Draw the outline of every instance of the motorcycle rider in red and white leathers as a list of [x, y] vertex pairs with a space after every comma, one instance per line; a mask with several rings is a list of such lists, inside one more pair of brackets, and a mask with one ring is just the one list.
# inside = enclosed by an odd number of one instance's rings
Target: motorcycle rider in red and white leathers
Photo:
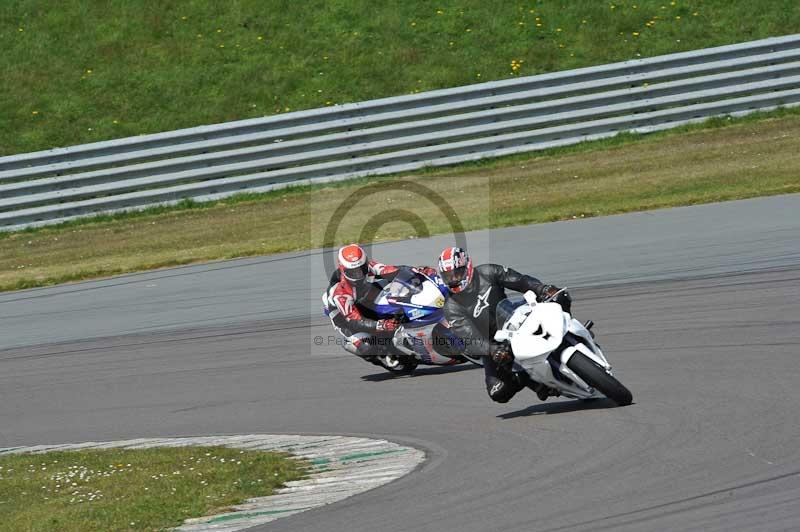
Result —
[[[374, 290], [380, 290], [373, 283], [380, 279], [391, 279], [398, 270], [397, 266], [384, 264], [368, 258], [364, 250], [358, 244], [350, 244], [339, 249], [337, 256], [337, 269], [331, 277], [331, 283], [327, 292], [326, 311], [334, 327], [345, 339], [344, 349], [380, 366], [375, 356], [386, 354], [386, 346], [400, 323], [392, 317], [379, 317], [372, 314], [364, 304]], [[436, 275], [436, 269], [423, 267], [416, 269], [428, 275]]]
[[[557, 287], [541, 283], [538, 279], [497, 264], [485, 264], [474, 267], [471, 259], [463, 248], [451, 247], [445, 249], [439, 257], [438, 272], [451, 293], [444, 306], [444, 313], [453, 333], [464, 341], [466, 354], [482, 359], [485, 373], [485, 382], [488, 395], [496, 402], [505, 403], [525, 386], [532, 388], [543, 401], [551, 394], [552, 390], [540, 383], [534, 381], [525, 373], [516, 374], [512, 372], [513, 354], [508, 344], [494, 341], [494, 335], [497, 330], [496, 317], [496, 305], [506, 297], [505, 288], [523, 293], [529, 290], [534, 292], [540, 300], [558, 293]], [[570, 311], [571, 299], [567, 292], [562, 292], [555, 299], [566, 311]]]

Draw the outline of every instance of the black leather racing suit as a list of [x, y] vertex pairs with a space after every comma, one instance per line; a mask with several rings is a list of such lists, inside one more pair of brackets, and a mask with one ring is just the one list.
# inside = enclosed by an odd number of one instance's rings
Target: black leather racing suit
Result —
[[506, 297], [505, 288], [524, 293], [530, 289], [539, 297], [546, 286], [536, 278], [496, 264], [484, 264], [476, 267], [470, 285], [463, 292], [451, 294], [444, 305], [444, 312], [454, 334], [464, 340], [466, 355], [481, 357], [484, 365], [486, 387], [490, 397], [496, 402], [505, 403], [524, 386], [513, 378], [511, 372], [497, 366], [491, 356], [494, 335], [497, 330], [496, 319], [496, 305]]

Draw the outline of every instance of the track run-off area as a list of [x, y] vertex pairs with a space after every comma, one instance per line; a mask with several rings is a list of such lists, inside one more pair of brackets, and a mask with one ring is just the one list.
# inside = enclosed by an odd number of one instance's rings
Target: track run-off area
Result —
[[[40, 289], [0, 294], [0, 447], [129, 439], [238, 434], [334, 434], [385, 439], [423, 450], [427, 458], [417, 470], [399, 480], [339, 502], [263, 525], [260, 531], [387, 531], [790, 530], [800, 524], [800, 422], [800, 195], [783, 196], [470, 233], [466, 241], [476, 263], [499, 262], [572, 290], [576, 318], [596, 321], [595, 331], [620, 380], [633, 391], [634, 405], [623, 408], [558, 399], [542, 402], [526, 390], [505, 405], [491, 403], [484, 390], [482, 370], [474, 367], [422, 368], [412, 377], [395, 378], [329, 344], [317, 345], [313, 338], [333, 334], [321, 313], [320, 295], [326, 284], [321, 251], [210, 263]], [[372, 256], [387, 263], [432, 264], [452, 235], [373, 245]]]

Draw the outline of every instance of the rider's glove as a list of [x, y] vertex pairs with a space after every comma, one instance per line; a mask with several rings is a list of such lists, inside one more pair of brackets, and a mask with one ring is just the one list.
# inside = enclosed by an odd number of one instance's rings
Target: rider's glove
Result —
[[412, 270], [416, 272], [422, 273], [425, 275], [429, 277], [433, 277], [437, 275], [437, 270], [434, 268], [426, 266], [420, 266], [416, 267], [413, 267]]
[[[565, 312], [571, 312], [571, 307], [572, 299], [570, 295], [566, 290], [557, 295], [553, 301], [559, 304]], [[542, 290], [539, 300], [544, 301], [556, 294], [559, 290], [559, 288], [553, 285], [545, 285]]]
[[499, 365], [506, 365], [513, 361], [514, 359], [510, 345], [506, 343], [493, 343], [491, 350], [491, 357], [494, 362]]
[[382, 319], [377, 321], [376, 331], [381, 332], [394, 332], [399, 326], [399, 321], [392, 319]]

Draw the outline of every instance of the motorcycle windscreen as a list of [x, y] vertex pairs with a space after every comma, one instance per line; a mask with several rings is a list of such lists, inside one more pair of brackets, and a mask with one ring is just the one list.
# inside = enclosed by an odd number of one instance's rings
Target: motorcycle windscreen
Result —
[[387, 298], [402, 299], [407, 299], [416, 294], [420, 293], [423, 288], [423, 281], [413, 272], [407, 270], [399, 271], [394, 278], [383, 290], [381, 295]]
[[496, 319], [497, 329], [502, 329], [507, 321], [513, 314], [516, 309], [526, 304], [524, 297], [515, 295], [502, 300], [498, 304], [496, 308]]

